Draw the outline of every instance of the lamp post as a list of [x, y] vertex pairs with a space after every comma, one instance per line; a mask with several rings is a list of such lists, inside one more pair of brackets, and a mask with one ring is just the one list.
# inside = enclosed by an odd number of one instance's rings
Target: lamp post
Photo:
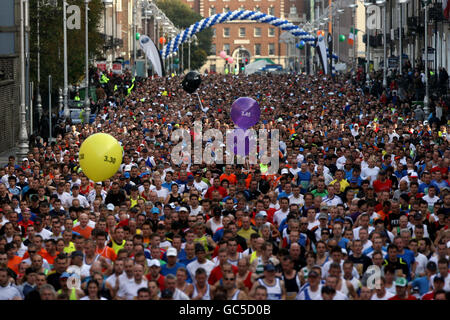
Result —
[[67, 3], [63, 0], [63, 38], [64, 46], [63, 44], [64, 50], [64, 81], [63, 96], [64, 116], [66, 119], [70, 117], [70, 113], [68, 103], [68, 76], [67, 55], [67, 16], [66, 9]]
[[403, 51], [402, 42], [402, 6], [403, 4], [408, 2], [410, 0], [400, 0], [398, 1], [399, 21], [399, 73], [402, 74]]
[[365, 2], [364, 4], [365, 8], [366, 16], [365, 22], [366, 21], [365, 27], [366, 31], [366, 61], [367, 59], [366, 66], [366, 80], [369, 81], [370, 79], [370, 70], [369, 66], [370, 64], [370, 32], [368, 27], [367, 18], [367, 11], [368, 7], [372, 5], [372, 2]]
[[429, 3], [425, 2], [424, 10], [424, 14], [425, 40], [424, 48], [425, 54], [425, 88], [424, 107], [424, 111], [425, 117], [428, 117], [430, 111], [429, 108], [429, 93], [428, 72], [428, 4]]
[[132, 72], [134, 78], [136, 75], [136, 9], [137, 5], [136, 0], [133, 0], [132, 22], [132, 27], [133, 33], [131, 38], [133, 42], [133, 67]]
[[24, 45], [25, 37], [25, 25], [24, 8], [28, 0], [20, 0], [20, 62], [21, 60], [20, 67], [21, 78], [20, 93], [20, 124], [18, 152], [17, 153], [19, 157], [26, 156], [28, 151], [28, 138], [26, 118], [25, 92], [26, 88], [25, 83], [25, 43]]
[[[113, 0], [102, 0], [102, 1], [104, 5], [104, 26], [105, 44], [105, 55], [107, 61], [108, 42], [107, 27], [107, 7], [113, 5]], [[112, 39], [114, 39], [113, 32], [111, 32], [112, 34]], [[111, 49], [113, 49], [113, 45], [111, 42]], [[111, 23], [112, 27], [113, 29], [113, 23]]]
[[386, 11], [386, 0], [376, 0], [376, 4], [383, 7], [383, 58], [383, 80], [382, 84], [385, 89], [387, 86], [387, 66], [388, 68], [387, 61], [387, 53], [386, 40], [387, 42], [386, 35], [386, 26], [387, 22]]
[[353, 38], [354, 36], [353, 45], [353, 73], [356, 74], [357, 61], [356, 52], [356, 38], [355, 40], [356, 32], [356, 9], [358, 6], [356, 3], [354, 4], [350, 4], [349, 6], [352, 10], [353, 29]]
[[37, 92], [37, 97], [38, 121], [38, 132], [39, 130], [39, 125], [42, 114], [42, 101], [40, 93], [40, 1], [38, 0], [37, 3], [37, 84], [36, 88]]
[[340, 16], [343, 12], [344, 14], [344, 9], [339, 9], [337, 10], [338, 14], [337, 16], [338, 30], [337, 29], [338, 37], [338, 46], [337, 51], [338, 61], [339, 63], [340, 55], [340, 23]]
[[86, 123], [89, 124], [90, 114], [91, 113], [89, 95], [89, 62], [88, 41], [88, 12], [89, 10], [88, 5], [90, 0], [85, 0], [85, 101], [84, 99], [85, 109]]

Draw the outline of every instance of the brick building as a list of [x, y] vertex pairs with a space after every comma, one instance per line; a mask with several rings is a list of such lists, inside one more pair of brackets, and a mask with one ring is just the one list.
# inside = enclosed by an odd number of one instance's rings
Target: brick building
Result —
[[[260, 59], [267, 59], [274, 63], [283, 65], [283, 67], [287, 66], [289, 58], [294, 54], [299, 54], [291, 49], [295, 44], [293, 40], [291, 44], [280, 42], [280, 37], [285, 31], [268, 24], [237, 20], [216, 25], [212, 27], [213, 33], [213, 41], [211, 51], [209, 54], [207, 62], [203, 68], [211, 71], [224, 72], [226, 65], [225, 59], [221, 58], [219, 54], [222, 50], [235, 59], [231, 69], [242, 66], [243, 63], [250, 63]], [[220, 13], [237, 10], [245, 10], [258, 11], [288, 20], [295, 24], [306, 22], [306, 15], [308, 3], [301, 0], [182, 0], [187, 4], [195, 11], [204, 17], [210, 16]]]

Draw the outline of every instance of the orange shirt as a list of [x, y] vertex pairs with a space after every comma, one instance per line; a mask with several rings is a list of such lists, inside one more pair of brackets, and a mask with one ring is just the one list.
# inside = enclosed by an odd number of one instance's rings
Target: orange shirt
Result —
[[8, 260], [7, 267], [14, 271], [17, 275], [19, 272], [18, 267], [22, 260], [22, 258], [18, 256], [14, 256], [12, 259]]
[[106, 246], [104, 248], [100, 250], [97, 246], [96, 250], [96, 254], [99, 254], [104, 257], [112, 261], [115, 261], [117, 257], [117, 256], [113, 248]]
[[224, 173], [220, 176], [220, 180], [222, 183], [222, 180], [226, 179], [231, 184], [236, 184], [237, 182], [237, 180], [236, 175], [232, 174], [228, 175]]
[[78, 233], [84, 237], [85, 239], [89, 239], [91, 235], [93, 228], [92, 228], [88, 226], [87, 225], [84, 229], [80, 226], [82, 225], [79, 225], [75, 227], [74, 226], [73, 231], [74, 231]]
[[[48, 253], [44, 248], [42, 248], [36, 253], [38, 254], [43, 258], [47, 260], [50, 263], [47, 259]], [[29, 254], [28, 251], [26, 251], [23, 256], [23, 259], [21, 260], [24, 260], [28, 258], [29, 258]]]

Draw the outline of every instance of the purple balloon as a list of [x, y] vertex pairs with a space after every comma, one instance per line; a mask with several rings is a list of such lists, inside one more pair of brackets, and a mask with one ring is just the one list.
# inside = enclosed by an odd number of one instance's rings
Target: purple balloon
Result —
[[236, 100], [232, 105], [231, 110], [231, 117], [233, 122], [240, 128], [245, 130], [251, 127], [259, 122], [261, 112], [259, 104], [253, 99], [248, 97], [241, 97]]

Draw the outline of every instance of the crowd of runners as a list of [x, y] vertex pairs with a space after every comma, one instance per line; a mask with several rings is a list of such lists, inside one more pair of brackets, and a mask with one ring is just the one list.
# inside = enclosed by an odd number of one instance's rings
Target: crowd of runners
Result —
[[[120, 80], [111, 79], [110, 84], [97, 87], [97, 115], [94, 123], [74, 125], [61, 120], [55, 130], [56, 143], [34, 137], [26, 158], [11, 158], [0, 170], [0, 299], [35, 300], [266, 300], [447, 300], [450, 291], [449, 258], [450, 232], [449, 228], [450, 197], [449, 172], [450, 152], [446, 101], [440, 97], [432, 101], [430, 117], [426, 117], [421, 106], [414, 105], [418, 73], [411, 72], [410, 79], [390, 77], [389, 87], [383, 91], [380, 78], [367, 84], [361, 70], [355, 75], [343, 75], [334, 78], [299, 74], [263, 75], [203, 75], [198, 97], [182, 91], [180, 76], [137, 81], [131, 93], [113, 89]], [[184, 128], [193, 134], [193, 121], [201, 121], [203, 131], [214, 128], [224, 131], [234, 127], [230, 114], [231, 103], [243, 95], [255, 99], [261, 105], [261, 117], [254, 129], [280, 130], [279, 169], [276, 174], [269, 174], [265, 165], [221, 164], [174, 163], [171, 158], [173, 130]], [[96, 184], [87, 178], [78, 164], [78, 151], [84, 139], [96, 132], [110, 133], [122, 144], [124, 152], [123, 162], [115, 176]]]

